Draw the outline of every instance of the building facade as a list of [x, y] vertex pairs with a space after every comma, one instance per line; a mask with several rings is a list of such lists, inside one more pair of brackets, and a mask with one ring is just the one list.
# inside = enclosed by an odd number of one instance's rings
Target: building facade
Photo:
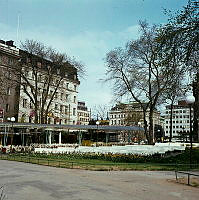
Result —
[[[109, 125], [122, 126], [137, 126], [144, 127], [143, 112], [143, 111], [138, 103], [134, 102], [133, 103], [125, 104], [120, 104], [113, 107], [109, 113], [109, 116], [110, 120]], [[160, 140], [162, 136], [163, 132], [161, 125], [161, 121], [160, 112], [159, 113], [156, 109], [153, 114], [153, 125], [154, 129], [153, 134], [154, 141]], [[137, 142], [146, 139], [143, 132], [138, 131], [137, 133], [121, 133], [119, 136], [119, 140], [125, 142]], [[147, 123], [149, 124], [149, 111], [147, 111], [146, 116]]]
[[[77, 102], [78, 88], [80, 83], [77, 74], [77, 69], [69, 63], [64, 63], [64, 65], [56, 65], [48, 60], [42, 59], [37, 56], [28, 53], [17, 48], [13, 45], [13, 41], [0, 41], [0, 65], [1, 75], [3, 70], [11, 76], [12, 74], [12, 70], [17, 72], [13, 72], [19, 80], [14, 82], [16, 83], [16, 87], [12, 88], [6, 88], [7, 94], [5, 96], [5, 100], [0, 102], [0, 108], [4, 110], [4, 121], [7, 121], [7, 118], [14, 116], [17, 122], [27, 122], [34, 123], [37, 117], [37, 123], [62, 124], [77, 124]], [[14, 63], [13, 58], [18, 64]]]
[[18, 106], [19, 98], [19, 85], [20, 79], [14, 72], [12, 68], [12, 65], [16, 63], [18, 61], [19, 57], [19, 49], [15, 46], [13, 45], [13, 41], [6, 41], [0, 40], [0, 86], [1, 84], [0, 91], [0, 109], [2, 110], [1, 121], [3, 121], [8, 118], [15, 117], [17, 120], [19, 108]]
[[[138, 125], [143, 127], [144, 123], [143, 118], [143, 112], [139, 104], [137, 103], [130, 103], [128, 104], [120, 104], [113, 107], [109, 113], [109, 116], [110, 120], [109, 125], [124, 125], [122, 126], [131, 125]], [[156, 109], [154, 112], [153, 119], [154, 124], [161, 125], [161, 121], [160, 112], [159, 113]], [[149, 124], [149, 112], [147, 112], [146, 115], [146, 119]]]
[[78, 102], [77, 113], [78, 115], [77, 124], [82, 125], [88, 125], [90, 120], [91, 120], [90, 110], [89, 112], [88, 109], [86, 106], [85, 102], [79, 101]]
[[[177, 105], [173, 105], [172, 118], [172, 139], [173, 141], [177, 140], [181, 140], [180, 137], [183, 137], [184, 134], [185, 140], [188, 140], [189, 137], [188, 137], [190, 130], [190, 108], [186, 101], [178, 101], [178, 103]], [[164, 123], [165, 135], [166, 137], [170, 137], [170, 125], [171, 111], [171, 107], [170, 105], [166, 106]], [[191, 117], [193, 121], [193, 108], [191, 111]]]

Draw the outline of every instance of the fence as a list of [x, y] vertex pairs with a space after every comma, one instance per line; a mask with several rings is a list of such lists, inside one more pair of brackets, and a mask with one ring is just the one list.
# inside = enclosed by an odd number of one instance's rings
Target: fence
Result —
[[[40, 165], [56, 167], [63, 168], [78, 169], [99, 170], [152, 170], [167, 170], [178, 171], [183, 170], [185, 171], [190, 170], [190, 165], [188, 164], [164, 163], [117, 163], [99, 160], [91, 161], [77, 160], [55, 159], [45, 158], [41, 158], [35, 157], [30, 154], [31, 155], [10, 154], [0, 154], [0, 159], [2, 160], [6, 160], [22, 162], [36, 164]], [[193, 169], [199, 169], [199, 164], [192, 164], [191, 167]]]

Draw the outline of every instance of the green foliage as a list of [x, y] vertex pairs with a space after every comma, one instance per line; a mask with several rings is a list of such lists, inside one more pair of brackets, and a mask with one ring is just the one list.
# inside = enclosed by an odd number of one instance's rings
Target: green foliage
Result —
[[[98, 153], [74, 153], [54, 154], [41, 154], [39, 153], [31, 154], [31, 157], [40, 158], [52, 159], [65, 160], [72, 161], [76, 160], [83, 161], [104, 161], [110, 161], [116, 163], [172, 163], [185, 164], [189, 163], [190, 151], [189, 149], [186, 149], [183, 153], [177, 154], [174, 156], [168, 154], [160, 155], [162, 154], [146, 155], [126, 154], [116, 154], [110, 153], [106, 154]], [[193, 163], [199, 163], [199, 149], [193, 149], [192, 152], [192, 157]], [[25, 154], [20, 154], [23, 155], [27, 155]]]

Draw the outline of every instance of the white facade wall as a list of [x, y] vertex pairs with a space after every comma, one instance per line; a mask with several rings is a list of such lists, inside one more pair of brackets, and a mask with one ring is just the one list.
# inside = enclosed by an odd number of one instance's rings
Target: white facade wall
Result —
[[81, 125], [88, 125], [90, 120], [90, 112], [88, 111], [78, 110], [78, 124]]
[[[109, 112], [109, 116], [110, 120], [109, 125], [126, 125], [126, 121], [125, 121], [128, 115], [132, 113], [137, 112], [141, 114], [143, 113], [143, 111], [139, 109], [140, 110], [137, 109], [133, 110], [114, 110], [113, 112], [113, 110]], [[154, 111], [153, 120], [154, 125], [157, 124], [157, 125], [161, 125], [160, 117], [160, 113], [158, 111]], [[149, 123], [149, 112], [147, 112], [146, 114], [146, 118], [148, 125]], [[143, 118], [139, 120], [141, 124], [140, 124], [143, 128], [144, 124]]]
[[[180, 108], [175, 108], [173, 109], [172, 126], [172, 137], [174, 137], [178, 136], [178, 133], [181, 132], [190, 132], [190, 108], [188, 107], [178, 107]], [[165, 132], [165, 136], [170, 136], [170, 109], [166, 109], [165, 113], [164, 128]], [[192, 121], [193, 119], [193, 108], [191, 113], [192, 117]]]
[[[77, 100], [78, 88], [79, 84], [76, 82], [66, 78], [64, 78], [61, 83], [52, 102], [49, 110], [48, 119], [48, 123], [53, 124], [59, 124], [61, 119], [61, 124], [67, 124], [71, 125], [73, 124], [77, 124]], [[31, 121], [30, 121], [30, 117], [34, 112], [34, 108], [33, 106], [31, 107], [30, 99], [26, 93], [24, 91], [23, 86], [21, 86], [20, 91], [19, 112], [18, 118], [19, 122], [29, 122], [33, 122], [34, 118], [33, 116]], [[40, 94], [38, 97], [38, 101], [41, 101], [43, 86], [42, 79], [39, 84], [38, 88], [40, 88]], [[32, 77], [31, 71], [29, 71], [27, 75], [28, 78], [30, 82], [34, 85], [34, 81]], [[51, 86], [49, 91], [50, 91], [54, 92], [55, 88], [54, 86]], [[30, 92], [28, 93], [31, 94], [30, 87], [26, 89]], [[50, 98], [48, 98], [47, 102], [49, 102]], [[56, 75], [54, 78], [56, 79]], [[42, 75], [42, 71], [41, 74], [39, 75]]]

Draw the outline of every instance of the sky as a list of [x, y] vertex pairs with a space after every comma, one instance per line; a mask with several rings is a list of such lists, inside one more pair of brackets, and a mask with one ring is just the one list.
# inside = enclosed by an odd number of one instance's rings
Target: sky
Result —
[[151, 24], [163, 24], [167, 22], [168, 16], [164, 14], [164, 8], [173, 12], [180, 10], [187, 4], [187, 0], [0, 0], [0, 39], [7, 40], [14, 40], [17, 47], [22, 42], [28, 39], [38, 40], [46, 45], [54, 48], [63, 53], [67, 53], [69, 56], [74, 57], [85, 65], [87, 75], [84, 79], [80, 79], [81, 83], [79, 89], [78, 100], [85, 101], [89, 109], [99, 105], [114, 105], [113, 97], [111, 87], [111, 83], [104, 84], [99, 80], [105, 78], [106, 69], [105, 62], [106, 54], [111, 50], [117, 47], [123, 47], [129, 40], [136, 39], [139, 35], [139, 30], [138, 26], [139, 20], [146, 20]]

